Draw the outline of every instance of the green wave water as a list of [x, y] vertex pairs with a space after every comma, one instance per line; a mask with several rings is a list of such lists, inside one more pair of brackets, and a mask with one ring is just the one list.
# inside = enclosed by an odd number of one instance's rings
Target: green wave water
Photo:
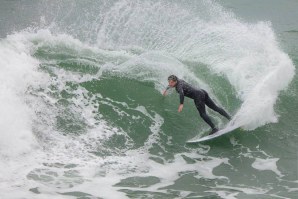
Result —
[[[289, 53], [281, 47], [274, 29], [269, 22], [246, 22], [214, 1], [122, 1], [42, 1], [34, 5], [35, 10], [25, 3], [33, 10], [31, 14], [40, 17], [31, 27], [8, 34], [0, 40], [0, 136], [0, 153], [1, 159], [0, 196], [6, 198], [202, 198], [296, 198], [298, 194], [297, 183], [298, 164], [296, 127], [297, 83], [295, 67], [298, 63], [297, 52], [294, 47]], [[208, 127], [199, 116], [192, 100], [186, 99], [183, 112], [177, 113], [179, 101], [177, 94], [173, 91], [166, 97], [160, 95], [167, 84], [166, 79], [171, 74], [176, 74], [197, 87], [206, 89], [215, 101], [231, 113], [235, 124], [242, 127], [232, 133], [202, 144], [186, 144], [187, 140], [202, 134]], [[207, 110], [218, 127], [223, 127], [227, 121], [216, 113]], [[292, 31], [284, 34], [296, 34]]]

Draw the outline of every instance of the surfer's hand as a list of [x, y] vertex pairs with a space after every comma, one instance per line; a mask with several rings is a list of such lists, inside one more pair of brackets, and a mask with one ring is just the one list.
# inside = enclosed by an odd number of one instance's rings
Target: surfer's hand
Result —
[[183, 104], [180, 104], [178, 108], [178, 112], [181, 112], [183, 108]]
[[166, 89], [163, 93], [163, 96], [166, 96], [167, 95], [167, 91]]

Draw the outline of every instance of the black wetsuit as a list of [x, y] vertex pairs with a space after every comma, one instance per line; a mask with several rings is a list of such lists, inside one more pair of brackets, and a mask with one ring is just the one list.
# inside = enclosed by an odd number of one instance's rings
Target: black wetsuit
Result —
[[214, 103], [205, 90], [201, 89], [197, 89], [193, 87], [182, 79], [178, 79], [175, 88], [178, 93], [179, 93], [180, 97], [180, 104], [184, 104], [184, 96], [188, 97], [192, 99], [193, 99], [197, 109], [198, 110], [200, 115], [209, 126], [214, 130], [215, 126], [208, 115], [206, 113], [205, 105], [209, 106], [208, 107], [224, 116], [228, 119], [230, 120], [230, 116], [227, 114], [225, 110], [219, 107]]

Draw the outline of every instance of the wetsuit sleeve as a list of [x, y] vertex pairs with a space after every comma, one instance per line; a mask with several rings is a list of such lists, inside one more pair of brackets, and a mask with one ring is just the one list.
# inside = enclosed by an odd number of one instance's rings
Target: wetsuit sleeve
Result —
[[178, 94], [179, 92], [180, 100], [180, 104], [183, 104], [184, 102], [184, 93], [181, 85], [178, 85], [177, 88]]

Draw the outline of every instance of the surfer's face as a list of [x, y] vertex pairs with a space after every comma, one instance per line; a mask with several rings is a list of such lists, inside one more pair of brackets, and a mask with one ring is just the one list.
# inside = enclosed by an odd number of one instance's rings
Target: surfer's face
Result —
[[170, 87], [175, 87], [177, 83], [177, 81], [169, 80], [168, 82]]

